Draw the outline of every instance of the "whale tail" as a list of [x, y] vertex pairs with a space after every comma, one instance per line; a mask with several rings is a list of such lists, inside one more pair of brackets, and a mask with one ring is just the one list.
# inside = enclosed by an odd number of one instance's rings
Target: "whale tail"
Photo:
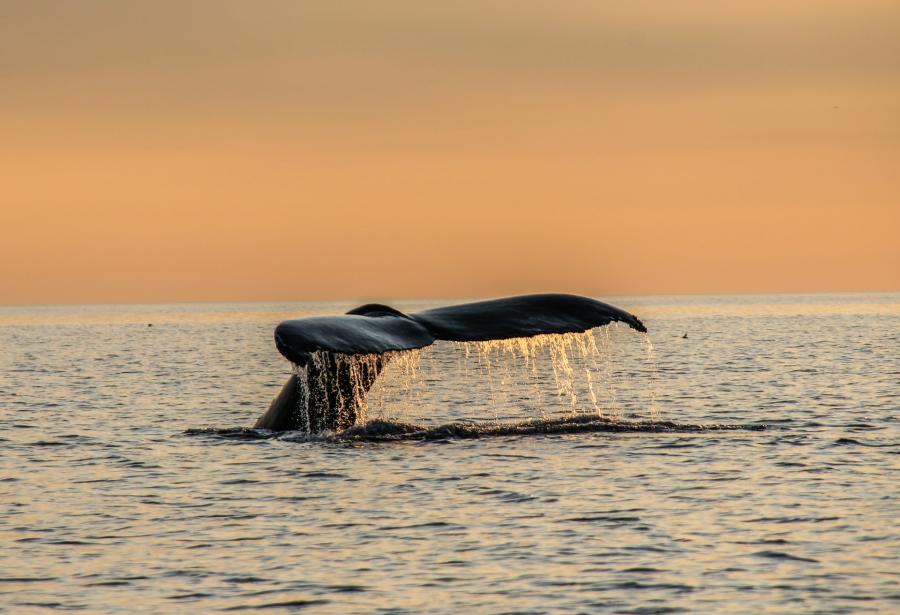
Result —
[[365, 396], [388, 361], [390, 352], [423, 348], [437, 341], [477, 342], [552, 334], [578, 333], [614, 322], [622, 322], [641, 333], [647, 330], [638, 318], [618, 308], [589, 298], [562, 294], [545, 294], [512, 297], [438, 308], [408, 315], [387, 305], [367, 304], [354, 309], [342, 316], [314, 317], [283, 322], [275, 329], [275, 344], [280, 353], [297, 366], [299, 372], [290, 378], [255, 427], [277, 431], [298, 429], [313, 432], [344, 429], [353, 425], [365, 409]]

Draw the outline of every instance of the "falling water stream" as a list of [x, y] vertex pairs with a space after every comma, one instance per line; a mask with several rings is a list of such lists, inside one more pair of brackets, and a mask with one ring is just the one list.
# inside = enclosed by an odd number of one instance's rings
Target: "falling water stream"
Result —
[[[277, 435], [263, 430], [236, 429], [190, 430], [190, 433], [211, 433], [231, 437], [277, 437], [288, 440], [359, 440], [465, 438], [496, 435], [515, 435], [601, 431], [689, 431], [741, 429], [740, 425], [695, 425], [662, 420], [655, 389], [658, 379], [656, 355], [648, 333], [642, 334], [644, 351], [643, 368], [638, 374], [618, 371], [615, 362], [616, 345], [635, 341], [629, 331], [623, 339], [614, 341], [615, 328], [605, 327], [578, 333], [554, 334], [477, 342], [441, 342], [423, 349], [389, 352], [382, 355], [344, 355], [318, 352], [310, 354], [310, 364], [292, 367], [300, 390], [298, 411], [302, 430]], [[356, 417], [350, 429], [338, 432], [317, 432], [310, 428], [309, 389], [328, 386], [322, 377], [330, 360], [349, 376], [349, 390], [334, 387], [340, 417]], [[644, 384], [635, 388], [643, 394], [631, 400], [627, 411], [622, 407], [617, 393], [623, 378], [643, 380]], [[467, 382], [464, 399], [460, 399], [458, 388], [448, 389], [443, 382]], [[369, 375], [379, 371], [384, 366], [373, 385]]]

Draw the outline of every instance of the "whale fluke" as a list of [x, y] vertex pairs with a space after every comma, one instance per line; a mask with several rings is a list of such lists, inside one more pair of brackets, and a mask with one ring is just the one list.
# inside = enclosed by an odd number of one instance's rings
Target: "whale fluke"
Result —
[[425, 326], [438, 340], [468, 342], [486, 341], [549, 334], [578, 333], [614, 322], [622, 322], [641, 332], [646, 332], [646, 328], [638, 318], [614, 306], [590, 298], [563, 294], [539, 294], [504, 298], [426, 310], [410, 316], [413, 320]]
[[340, 316], [312, 317], [282, 322], [275, 330], [275, 345], [283, 356], [303, 370], [302, 376], [293, 375], [264, 415], [257, 421], [256, 428], [275, 430], [305, 429], [311, 431], [344, 429], [354, 424], [359, 406], [388, 359], [390, 352], [419, 349], [439, 341], [474, 342], [526, 337], [548, 334], [578, 333], [614, 322], [622, 322], [641, 333], [647, 330], [638, 318], [616, 307], [590, 298], [564, 294], [539, 294], [510, 297], [431, 309], [408, 315], [386, 305], [368, 303]]
[[511, 297], [431, 309], [408, 315], [388, 306], [373, 303], [358, 307], [341, 316], [312, 317], [282, 322], [275, 330], [276, 346], [283, 356], [298, 365], [306, 365], [310, 353], [321, 351], [348, 355], [373, 354], [422, 348], [438, 341], [486, 341], [549, 334], [577, 333], [614, 322], [622, 322], [643, 333], [647, 330], [638, 318], [618, 308], [590, 298], [563, 294], [540, 294]]

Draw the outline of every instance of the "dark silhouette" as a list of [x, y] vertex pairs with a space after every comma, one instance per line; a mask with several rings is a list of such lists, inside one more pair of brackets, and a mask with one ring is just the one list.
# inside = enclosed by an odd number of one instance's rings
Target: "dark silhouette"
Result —
[[578, 333], [614, 322], [624, 322], [637, 331], [646, 332], [645, 325], [634, 316], [616, 307], [585, 297], [561, 294], [542, 294], [512, 297], [432, 309], [408, 315], [386, 305], [368, 304], [354, 309], [342, 316], [313, 317], [282, 322], [275, 330], [275, 344], [280, 353], [302, 370], [290, 378], [265, 414], [257, 422], [255, 427], [279, 431], [299, 429], [314, 431], [346, 429], [355, 423], [359, 405], [390, 357], [384, 353], [426, 347], [439, 340], [466, 342], [486, 341], [549, 334]]

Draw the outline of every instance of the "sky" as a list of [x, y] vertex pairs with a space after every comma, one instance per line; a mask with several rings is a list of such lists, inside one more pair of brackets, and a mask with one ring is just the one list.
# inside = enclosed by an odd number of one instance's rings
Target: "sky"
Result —
[[159, 0], [153, 2], [6, 0], [0, 4], [0, 304], [358, 299], [467, 298], [550, 291], [595, 295], [866, 291], [900, 291], [900, 3], [895, 0], [540, 2], [402, 2]]

